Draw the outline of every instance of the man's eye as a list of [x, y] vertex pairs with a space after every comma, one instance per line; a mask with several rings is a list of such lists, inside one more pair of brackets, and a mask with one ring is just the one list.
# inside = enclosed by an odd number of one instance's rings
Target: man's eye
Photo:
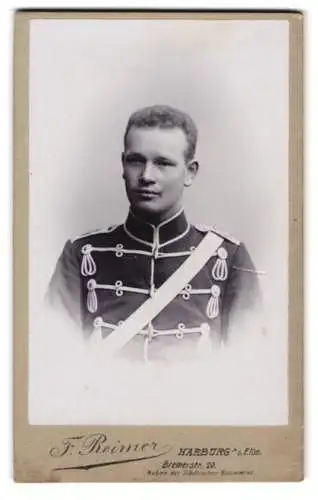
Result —
[[127, 157], [126, 159], [126, 163], [130, 165], [143, 165], [145, 163], [143, 159], [136, 157]]
[[164, 158], [159, 158], [155, 160], [154, 163], [160, 166], [174, 166], [174, 163], [169, 160], [168, 160]]

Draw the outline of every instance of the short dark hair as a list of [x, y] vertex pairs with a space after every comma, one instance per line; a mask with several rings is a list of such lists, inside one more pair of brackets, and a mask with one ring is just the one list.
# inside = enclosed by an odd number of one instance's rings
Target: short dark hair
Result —
[[127, 138], [129, 131], [132, 127], [145, 128], [143, 127], [153, 128], [157, 127], [166, 129], [173, 128], [181, 128], [185, 133], [188, 145], [185, 155], [187, 161], [192, 160], [195, 154], [198, 133], [197, 128], [192, 118], [186, 113], [167, 105], [153, 105], [135, 111], [130, 117], [127, 124], [124, 136], [124, 144], [126, 148]]

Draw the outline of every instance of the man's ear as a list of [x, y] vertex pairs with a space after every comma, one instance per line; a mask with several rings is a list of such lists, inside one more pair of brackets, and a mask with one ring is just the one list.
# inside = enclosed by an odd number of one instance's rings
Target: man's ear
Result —
[[187, 187], [191, 185], [197, 174], [199, 169], [199, 165], [198, 161], [194, 160], [191, 160], [187, 165], [187, 170], [185, 179], [184, 184]]
[[126, 179], [125, 178], [124, 168], [125, 162], [125, 156], [124, 152], [122, 152], [121, 157], [122, 169], [123, 167], [122, 174], [122, 178]]

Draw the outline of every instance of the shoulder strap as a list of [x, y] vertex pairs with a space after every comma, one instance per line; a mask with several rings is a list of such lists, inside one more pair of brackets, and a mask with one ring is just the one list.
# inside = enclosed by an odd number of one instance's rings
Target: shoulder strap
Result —
[[119, 326], [103, 340], [103, 346], [105, 346], [105, 355], [112, 355], [133, 338], [142, 328], [153, 320], [177, 295], [184, 287], [202, 268], [205, 265], [212, 255], [223, 242], [222, 238], [212, 232], [208, 232], [193, 252], [169, 278], [156, 291], [153, 297], [150, 297]]
[[112, 224], [112, 225], [106, 228], [94, 230], [94, 231], [87, 232], [75, 237], [70, 240], [72, 244], [73, 243], [80, 239], [86, 238], [86, 237], [104, 233], [104, 234], [113, 232], [120, 225], [116, 224]]

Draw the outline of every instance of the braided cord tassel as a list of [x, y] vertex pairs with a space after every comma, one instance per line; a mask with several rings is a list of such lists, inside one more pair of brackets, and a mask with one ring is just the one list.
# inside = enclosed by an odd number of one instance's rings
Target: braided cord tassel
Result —
[[212, 276], [214, 280], [223, 281], [227, 280], [228, 274], [228, 268], [226, 259], [227, 259], [228, 254], [226, 249], [222, 247], [220, 249], [219, 247], [217, 254], [218, 254], [218, 258], [215, 263], [212, 270]]
[[88, 244], [82, 247], [82, 252], [83, 256], [81, 266], [81, 274], [84, 276], [90, 276], [96, 273], [96, 265], [94, 260], [91, 254], [92, 246]]
[[95, 290], [96, 286], [96, 284], [95, 280], [89, 280], [87, 284], [88, 291], [87, 298], [87, 308], [89, 312], [94, 313], [97, 311], [98, 305], [97, 295]]
[[201, 333], [200, 338], [198, 342], [198, 351], [202, 354], [206, 355], [210, 353], [211, 346], [210, 335], [210, 328], [208, 324], [207, 323], [203, 323], [200, 327]]
[[102, 330], [103, 318], [101, 317], [96, 317], [93, 323], [94, 328], [92, 338], [93, 336], [94, 341], [98, 342], [98, 341], [102, 340]]
[[219, 303], [220, 287], [217, 285], [213, 285], [211, 288], [211, 297], [208, 302], [206, 312], [208, 318], [212, 319], [216, 318], [219, 314]]

